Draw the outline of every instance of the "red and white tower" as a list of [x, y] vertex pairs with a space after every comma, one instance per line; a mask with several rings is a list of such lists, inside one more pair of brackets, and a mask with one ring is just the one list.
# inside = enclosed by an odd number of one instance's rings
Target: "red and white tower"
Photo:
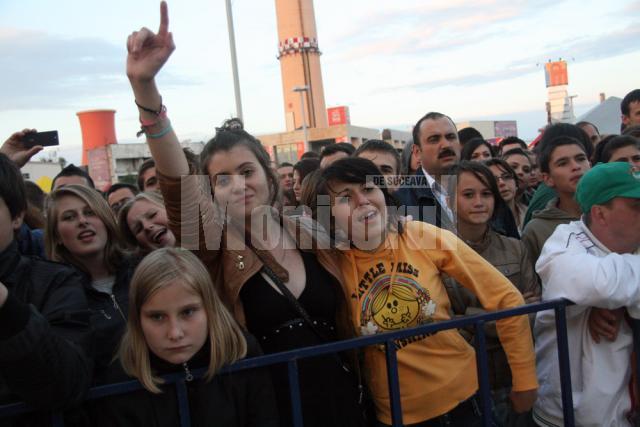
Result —
[[[321, 128], [327, 126], [327, 118], [320, 62], [320, 52], [318, 43], [313, 4], [313, 0], [275, 0], [277, 17], [279, 44], [279, 60], [281, 65], [286, 125], [287, 132], [302, 128], [303, 124], [311, 128]], [[302, 93], [304, 107], [301, 106], [300, 97]], [[303, 109], [305, 117], [303, 122], [303, 113]]]

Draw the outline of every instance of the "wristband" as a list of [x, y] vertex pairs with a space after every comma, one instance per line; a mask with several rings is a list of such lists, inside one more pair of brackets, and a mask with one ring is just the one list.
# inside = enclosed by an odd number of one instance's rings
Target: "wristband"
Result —
[[170, 122], [169, 122], [166, 127], [159, 132], [154, 134], [149, 134], [148, 132], [144, 131], [145, 132], [148, 139], [156, 139], [160, 138], [164, 136], [172, 130], [172, 127]]
[[158, 113], [155, 120], [144, 120], [141, 116], [140, 119], [140, 123], [143, 128], [148, 127], [150, 127], [159, 124], [160, 121], [167, 118], [167, 111], [166, 106], [162, 105], [161, 108], [159, 115]]
[[160, 108], [157, 110], [152, 109], [145, 107], [141, 105], [134, 99], [134, 102], [138, 108], [144, 111], [155, 115], [158, 116], [162, 113], [163, 107], [162, 101], [162, 97], [160, 95]]

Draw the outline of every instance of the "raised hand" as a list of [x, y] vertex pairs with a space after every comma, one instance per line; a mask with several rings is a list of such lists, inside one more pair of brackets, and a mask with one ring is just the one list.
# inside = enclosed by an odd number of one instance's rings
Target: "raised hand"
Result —
[[128, 37], [127, 44], [127, 49], [128, 53], [126, 69], [127, 75], [132, 82], [138, 82], [142, 83], [152, 81], [158, 72], [166, 62], [175, 48], [173, 40], [172, 33], [168, 31], [169, 20], [168, 13], [168, 8], [166, 2], [162, 1], [160, 7], [160, 14], [161, 16], [159, 29], [157, 34], [144, 27], [139, 30], [134, 32]]
[[29, 161], [31, 157], [43, 149], [42, 146], [27, 147], [24, 145], [23, 138], [30, 133], [36, 132], [36, 129], [23, 129], [22, 131], [16, 132], [7, 139], [0, 148], [0, 152], [6, 155], [21, 168]]

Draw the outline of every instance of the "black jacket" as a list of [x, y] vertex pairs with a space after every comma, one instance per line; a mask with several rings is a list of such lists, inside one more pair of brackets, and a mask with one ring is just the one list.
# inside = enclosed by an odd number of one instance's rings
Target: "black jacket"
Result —
[[83, 275], [84, 286], [91, 315], [91, 323], [94, 335], [94, 350], [92, 356], [94, 363], [94, 384], [104, 384], [107, 370], [116, 354], [126, 327], [128, 313], [129, 285], [139, 258], [125, 258], [118, 266], [114, 286], [111, 294], [98, 291], [91, 286], [91, 278], [87, 275]]
[[21, 255], [16, 240], [0, 254], [0, 280], [7, 288], [9, 292], [6, 302], [0, 309], [0, 405], [13, 400], [22, 400], [39, 409], [60, 409], [82, 401], [91, 382], [91, 363], [87, 355], [91, 345], [91, 331], [86, 299], [79, 275], [72, 269], [60, 264]]
[[446, 229], [452, 230], [454, 227], [443, 208], [440, 204], [429, 186], [427, 179], [421, 167], [419, 168], [415, 175], [411, 176], [407, 183], [402, 185], [394, 195], [401, 207], [407, 209], [404, 213], [400, 211], [402, 215], [411, 215], [414, 220], [425, 222]]
[[[279, 427], [275, 398], [268, 370], [264, 367], [227, 374], [218, 374], [208, 383], [201, 379], [186, 382], [191, 424], [194, 427]], [[108, 397], [93, 403], [91, 412], [94, 416], [90, 425], [100, 427], [140, 427], [173, 427], [180, 426], [176, 385], [161, 386], [162, 393], [154, 394], [145, 390], [140, 390], [127, 394]], [[152, 356], [152, 367], [158, 375], [177, 373], [187, 373], [183, 365], [171, 365]], [[201, 351], [191, 359], [186, 367], [190, 371], [207, 366], [209, 355], [207, 342]], [[110, 377], [114, 382], [131, 381], [124, 374], [119, 362], [115, 362]], [[254, 337], [247, 336], [248, 351], [247, 358], [262, 354]]]

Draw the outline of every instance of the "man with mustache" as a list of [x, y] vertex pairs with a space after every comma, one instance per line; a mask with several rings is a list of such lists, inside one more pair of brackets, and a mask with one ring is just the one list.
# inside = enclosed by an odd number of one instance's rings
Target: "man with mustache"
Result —
[[460, 153], [460, 145], [456, 127], [450, 117], [438, 112], [430, 112], [421, 118], [413, 128], [413, 150], [420, 157], [421, 167], [416, 171], [416, 175], [406, 181], [396, 194], [400, 204], [406, 208], [406, 215], [411, 215], [414, 219], [430, 223], [439, 227], [451, 230], [455, 229], [453, 214], [447, 203], [446, 185], [443, 181], [448, 169], [459, 161]]

